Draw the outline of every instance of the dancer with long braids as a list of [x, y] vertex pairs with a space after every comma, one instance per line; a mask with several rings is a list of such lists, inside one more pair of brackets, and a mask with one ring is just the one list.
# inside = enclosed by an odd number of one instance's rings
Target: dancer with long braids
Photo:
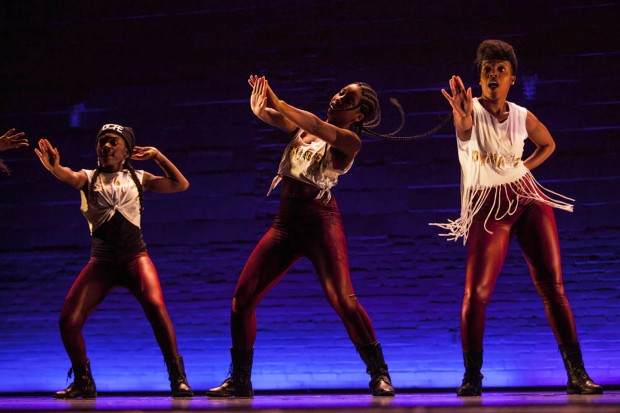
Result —
[[[193, 393], [187, 382], [182, 358], [178, 353], [175, 331], [164, 302], [158, 274], [146, 250], [140, 226], [144, 191], [171, 193], [185, 191], [189, 186], [188, 181], [172, 162], [155, 147], [136, 147], [132, 128], [114, 124], [106, 124], [98, 131], [96, 145], [99, 165], [96, 170], [84, 170], [75, 171], [60, 165], [60, 153], [47, 139], [41, 139], [35, 152], [45, 168], [57, 178], [81, 192], [81, 210], [89, 225], [92, 240], [91, 257], [74, 282], [61, 309], [60, 324], [61, 337], [72, 364], [69, 374], [75, 373], [74, 381], [65, 390], [56, 392], [53, 397], [64, 399], [83, 398], [93, 398], [97, 395], [82, 331], [87, 318], [104, 299], [113, 288], [126, 287], [139, 301], [152, 327], [167, 366], [173, 397], [192, 397]], [[153, 159], [166, 175], [161, 177], [142, 170], [135, 170], [130, 164], [129, 159], [142, 161]]]
[[253, 397], [251, 377], [254, 344], [257, 330], [256, 308], [261, 300], [280, 280], [294, 263], [304, 256], [310, 259], [318, 274], [321, 285], [329, 303], [342, 320], [350, 338], [365, 363], [371, 379], [369, 385], [374, 396], [394, 396], [395, 392], [382, 351], [369, 317], [355, 295], [350, 277], [346, 241], [341, 218], [336, 201], [331, 192], [339, 177], [349, 170], [362, 145], [359, 135], [379, 125], [381, 114], [377, 95], [371, 87], [364, 83], [353, 83], [346, 86], [331, 99], [325, 121], [310, 113], [296, 108], [277, 98], [265, 78], [252, 75], [249, 80], [252, 90], [250, 102], [252, 111], [259, 119], [287, 133], [292, 139], [284, 151], [277, 175], [273, 180], [269, 193], [281, 182], [279, 211], [272, 226], [258, 243], [243, 268], [234, 293], [231, 312], [232, 356], [230, 376], [218, 387], [208, 390], [207, 397]]
[[[433, 224], [448, 230], [447, 237], [453, 241], [463, 237], [463, 244], [468, 243], [466, 266], [465, 290], [461, 315], [461, 335], [465, 372], [462, 384], [457, 391], [458, 396], [480, 396], [482, 387], [482, 373], [483, 340], [486, 309], [505, 258], [511, 236], [515, 234], [528, 265], [532, 279], [543, 302], [547, 318], [557, 341], [568, 375], [567, 393], [572, 394], [601, 394], [602, 387], [594, 383], [585, 371], [572, 311], [564, 291], [558, 235], [552, 207], [572, 211], [572, 200], [542, 187], [534, 178], [530, 171], [544, 162], [555, 150], [555, 143], [547, 128], [528, 110], [507, 100], [509, 90], [516, 80], [517, 59], [512, 45], [499, 40], [486, 40], [478, 46], [476, 61], [482, 92], [480, 97], [473, 99], [471, 87], [467, 89], [459, 76], [453, 76], [449, 82], [451, 92], [441, 91], [452, 107], [462, 174], [462, 196], [461, 215], [457, 220], [444, 224]], [[536, 148], [527, 159], [522, 160], [524, 141], [529, 137]]]

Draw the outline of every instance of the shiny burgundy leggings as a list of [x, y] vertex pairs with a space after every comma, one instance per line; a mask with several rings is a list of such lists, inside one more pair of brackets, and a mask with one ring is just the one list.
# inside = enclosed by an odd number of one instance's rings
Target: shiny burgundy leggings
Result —
[[[231, 315], [231, 331], [233, 347], [242, 350], [252, 349], [256, 338], [256, 307], [269, 290], [276, 285], [295, 262], [303, 256], [309, 258], [316, 270], [325, 295], [329, 303], [343, 321], [350, 338], [355, 345], [359, 346], [375, 342], [376, 338], [371, 322], [366, 312], [355, 296], [350, 277], [346, 242], [341, 219], [337, 204], [333, 198], [326, 206], [323, 200], [315, 200], [313, 195], [308, 196], [282, 196], [280, 202], [280, 207], [274, 223], [253, 250], [242, 271], [234, 293]], [[283, 188], [284, 192], [291, 190], [291, 186], [305, 185], [285, 178]]]
[[522, 200], [515, 214], [496, 221], [492, 215], [487, 222], [487, 227], [493, 234], [486, 233], [483, 226], [490, 204], [477, 213], [471, 226], [468, 241], [465, 290], [461, 316], [461, 335], [463, 351], [482, 351], [486, 308], [490, 300], [500, 271], [505, 259], [511, 235], [515, 234], [529, 268], [530, 274], [538, 293], [543, 301], [547, 319], [559, 344], [578, 341], [572, 311], [564, 291], [558, 235], [553, 210], [548, 205], [538, 202]]
[[88, 317], [104, 299], [110, 291], [118, 287], [125, 287], [138, 299], [152, 327], [159, 345], [165, 358], [174, 357], [178, 355], [175, 331], [164, 303], [163, 296], [157, 272], [148, 254], [145, 252], [127, 260], [100, 260], [93, 257], [82, 270], [73, 284], [66, 298], [62, 308], [59, 324], [63, 343], [73, 365], [84, 363], [87, 359], [86, 350], [82, 329]]

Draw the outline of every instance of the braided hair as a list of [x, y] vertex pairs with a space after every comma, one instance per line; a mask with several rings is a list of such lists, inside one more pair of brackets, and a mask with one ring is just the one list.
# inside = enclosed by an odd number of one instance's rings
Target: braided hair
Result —
[[[134, 168], [133, 168], [128, 159], [124, 162], [123, 168], [128, 170], [135, 184], [139, 194], [140, 212], [142, 214], [144, 210], [144, 192], [143, 187], [138, 178]], [[88, 191], [90, 201], [93, 203], [95, 202], [95, 198], [94, 187], [98, 177], [103, 170], [102, 166], [98, 164], [98, 166], [94, 173], [89, 186]]]
[[363, 82], [354, 82], [361, 88], [362, 92], [360, 104], [360, 111], [364, 117], [363, 119], [353, 124], [354, 130], [358, 133], [364, 133], [377, 127], [381, 121], [381, 108], [377, 94], [371, 86]]
[[128, 158], [125, 162], [124, 167], [129, 171], [138, 191], [139, 197], [140, 209], [140, 213], [142, 214], [144, 210], [144, 192], [143, 187], [139, 180], [135, 171], [135, 170], [131, 164], [130, 163]]
[[371, 86], [363, 82], [356, 82], [356, 84], [362, 88], [362, 95], [360, 105], [360, 112], [365, 116], [362, 120], [354, 124], [353, 126], [356, 133], [380, 138], [389, 141], [404, 141], [415, 140], [432, 135], [444, 126], [452, 117], [452, 112], [446, 116], [435, 126], [429, 130], [423, 133], [409, 136], [394, 136], [403, 129], [405, 121], [405, 114], [403, 109], [398, 100], [394, 98], [390, 98], [390, 103], [396, 107], [399, 112], [401, 119], [399, 127], [391, 133], [386, 134], [382, 134], [372, 131], [381, 123], [381, 109], [377, 94]]

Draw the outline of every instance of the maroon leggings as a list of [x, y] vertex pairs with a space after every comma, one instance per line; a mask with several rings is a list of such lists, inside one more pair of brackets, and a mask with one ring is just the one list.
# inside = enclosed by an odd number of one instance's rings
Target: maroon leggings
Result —
[[157, 272], [148, 254], [144, 252], [128, 259], [122, 260], [104, 260], [91, 257], [90, 261], [82, 270], [73, 284], [64, 302], [59, 323], [63, 343], [73, 365], [85, 363], [87, 359], [86, 350], [82, 329], [88, 317], [108, 294], [112, 290], [118, 287], [125, 287], [138, 299], [152, 327], [159, 345], [165, 358], [174, 357], [178, 355], [175, 331], [164, 303], [163, 296]]
[[547, 319], [559, 344], [578, 341], [571, 308], [564, 291], [558, 235], [553, 211], [551, 207], [541, 202], [520, 199], [517, 211], [512, 215], [508, 215], [500, 220], [495, 220], [494, 216], [489, 217], [486, 225], [491, 234], [484, 230], [484, 222], [492, 203], [493, 193], [491, 193], [484, 206], [475, 216], [469, 232], [467, 257], [465, 290], [461, 316], [461, 338], [463, 351], [482, 351], [486, 308], [490, 300], [500, 271], [505, 259], [511, 235], [515, 234], [529, 268], [530, 274], [538, 293], [543, 301]]
[[244, 266], [234, 293], [231, 315], [231, 331], [233, 347], [240, 350], [249, 350], [253, 348], [256, 337], [256, 307], [269, 290], [276, 285], [295, 262], [303, 256], [309, 258], [316, 270], [323, 290], [329, 303], [341, 318], [352, 342], [358, 347], [376, 341], [375, 333], [368, 315], [355, 296], [350, 277], [346, 242], [341, 217], [334, 197], [326, 205], [323, 199], [314, 199], [318, 191], [311, 186], [289, 178], [283, 178], [279, 210], [274, 223], [258, 243]]

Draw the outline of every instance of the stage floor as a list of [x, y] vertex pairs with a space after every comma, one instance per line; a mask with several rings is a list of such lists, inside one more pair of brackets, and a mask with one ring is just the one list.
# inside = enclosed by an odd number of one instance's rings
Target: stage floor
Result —
[[613, 390], [599, 396], [571, 396], [559, 391], [488, 392], [477, 398], [459, 398], [453, 393], [402, 393], [393, 398], [374, 398], [369, 395], [357, 394], [260, 394], [251, 399], [238, 399], [224, 400], [208, 399], [201, 395], [189, 400], [173, 399], [167, 396], [136, 396], [100, 395], [96, 400], [56, 400], [48, 396], [0, 396], [0, 411], [59, 412], [90, 412], [95, 411], [118, 412], [135, 412], [139, 411], [158, 412], [233, 412], [237, 413], [255, 411], [267, 413], [296, 413], [319, 412], [357, 413], [386, 411], [391, 413], [408, 412], [422, 413], [465, 412], [491, 412], [510, 413], [514, 412], [569, 413], [585, 413], [590, 412], [603, 413], [620, 412], [620, 390]]

